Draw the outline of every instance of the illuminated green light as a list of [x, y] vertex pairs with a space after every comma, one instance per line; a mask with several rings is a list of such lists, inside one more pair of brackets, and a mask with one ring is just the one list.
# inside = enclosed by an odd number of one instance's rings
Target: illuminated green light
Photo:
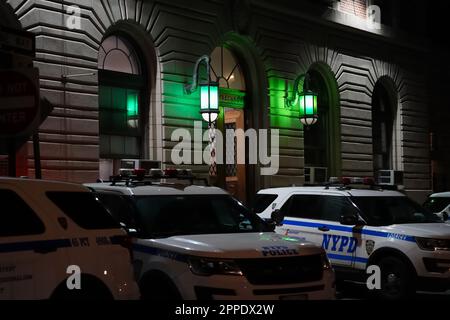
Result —
[[308, 115], [313, 115], [314, 111], [314, 100], [313, 96], [309, 95], [306, 95], [305, 98], [305, 113]]
[[299, 98], [299, 107], [300, 119], [303, 125], [309, 126], [315, 124], [318, 118], [318, 107], [317, 102], [318, 104], [317, 94], [313, 93], [313, 92], [308, 90], [308, 91], [300, 93]]
[[204, 110], [213, 109], [217, 110], [218, 108], [219, 101], [218, 92], [218, 86], [211, 84], [213, 85], [207, 86], [209, 85], [201, 85], [201, 109]]
[[208, 122], [212, 122], [216, 121], [219, 113], [219, 89], [218, 84], [214, 83], [204, 84], [200, 86], [201, 98], [201, 113], [204, 120]]
[[298, 239], [286, 236], [285, 235], [282, 239], [285, 241], [296, 242], [298, 242]]
[[138, 116], [139, 112], [139, 95], [138, 91], [130, 90], [128, 90], [127, 95], [127, 113], [128, 117], [131, 117]]

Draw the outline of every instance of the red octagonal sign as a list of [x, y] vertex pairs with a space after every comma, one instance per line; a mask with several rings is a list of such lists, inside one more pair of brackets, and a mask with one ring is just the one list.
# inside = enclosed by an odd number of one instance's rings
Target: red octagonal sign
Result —
[[31, 131], [35, 129], [38, 124], [39, 116], [39, 106], [40, 100], [39, 96], [38, 75], [38, 70], [35, 68], [32, 69], [18, 70], [4, 70], [0, 71], [0, 136], [7, 137], [23, 136], [29, 134], [31, 135]]

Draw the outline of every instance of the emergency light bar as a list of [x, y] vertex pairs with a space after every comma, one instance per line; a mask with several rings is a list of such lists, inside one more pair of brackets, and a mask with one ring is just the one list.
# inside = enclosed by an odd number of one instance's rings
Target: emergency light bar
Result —
[[194, 185], [194, 181], [202, 181], [205, 186], [209, 186], [207, 178], [196, 178], [192, 173], [192, 169], [178, 169], [171, 167], [163, 170], [161, 169], [151, 169], [148, 175], [146, 169], [119, 169], [119, 175], [110, 177], [110, 180], [114, 186], [117, 182], [125, 182], [127, 186], [140, 183], [146, 185], [150, 185], [157, 181], [156, 180], [170, 179], [183, 180], [188, 180], [192, 186], [193, 183]]
[[373, 177], [330, 177], [329, 183], [325, 185], [327, 187], [334, 186], [338, 186], [344, 188], [350, 188], [353, 186], [366, 186], [372, 188], [376, 188], [390, 190], [398, 190], [398, 187], [396, 185], [390, 186], [382, 185], [378, 185]]

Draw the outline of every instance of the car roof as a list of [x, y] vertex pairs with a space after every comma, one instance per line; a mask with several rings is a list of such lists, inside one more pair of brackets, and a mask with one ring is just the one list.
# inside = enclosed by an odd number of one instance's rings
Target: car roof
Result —
[[405, 195], [397, 191], [377, 189], [359, 189], [355, 188], [345, 189], [339, 187], [329, 186], [331, 187], [317, 186], [311, 187], [285, 187], [264, 189], [257, 192], [260, 194], [272, 194], [285, 195], [289, 194], [293, 192], [300, 193], [314, 193], [329, 194], [345, 196], [354, 196], [358, 197], [367, 196], [373, 197], [378, 196], [405, 196]]
[[67, 191], [82, 192], [87, 192], [88, 190], [87, 188], [80, 184], [71, 183], [67, 182], [56, 181], [46, 180], [30, 179], [26, 178], [16, 178], [0, 177], [0, 186], [15, 186], [26, 189], [30, 191], [37, 190]]
[[430, 197], [449, 197], [450, 199], [450, 192], [442, 192], [440, 193], [435, 193], [430, 195]]
[[229, 195], [226, 191], [217, 187], [213, 187], [197, 186], [193, 185], [191, 186], [187, 186], [183, 189], [178, 188], [165, 185], [148, 185], [128, 186], [122, 183], [112, 185], [111, 183], [94, 183], [90, 184], [85, 184], [85, 186], [95, 191], [110, 191], [119, 192], [125, 195], [134, 195], [138, 196], [147, 195]]

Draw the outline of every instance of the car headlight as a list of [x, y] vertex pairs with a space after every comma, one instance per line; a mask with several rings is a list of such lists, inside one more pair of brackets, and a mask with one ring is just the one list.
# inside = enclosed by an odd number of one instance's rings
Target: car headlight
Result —
[[239, 267], [234, 261], [230, 260], [218, 260], [206, 258], [194, 257], [189, 258], [189, 265], [191, 272], [197, 275], [205, 276], [218, 275], [235, 275], [242, 276], [243, 274]]
[[321, 255], [322, 264], [323, 270], [331, 270], [332, 268], [331, 262], [330, 261], [326, 253], [324, 251]]
[[441, 250], [450, 251], [450, 240], [446, 239], [439, 239], [425, 238], [415, 237], [416, 241], [419, 247], [424, 250], [430, 251], [434, 251]]

